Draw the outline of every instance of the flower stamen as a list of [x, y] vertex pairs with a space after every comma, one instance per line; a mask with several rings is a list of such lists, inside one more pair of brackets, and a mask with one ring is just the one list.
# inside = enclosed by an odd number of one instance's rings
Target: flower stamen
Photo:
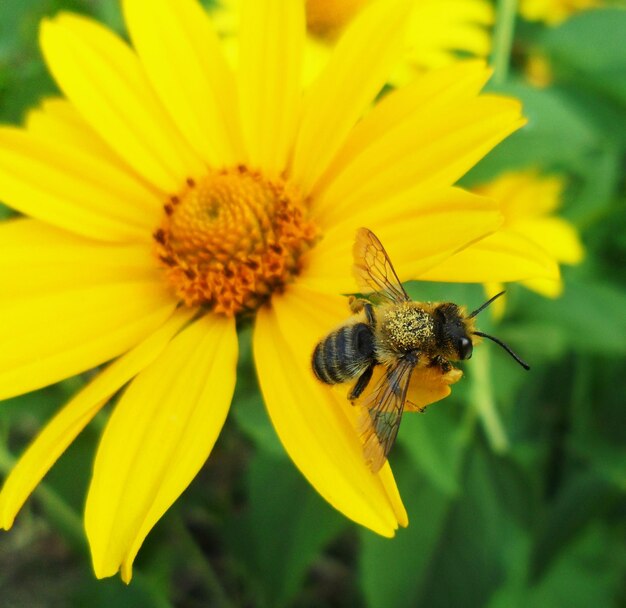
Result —
[[307, 218], [307, 208], [298, 191], [292, 184], [280, 178], [269, 179], [243, 166], [212, 172], [198, 182], [188, 179], [183, 190], [165, 203], [161, 226], [153, 233], [156, 255], [177, 295], [188, 306], [208, 305], [215, 312], [230, 316], [257, 308], [275, 292], [282, 290], [301, 270], [301, 256], [314, 243], [317, 232], [314, 223]]

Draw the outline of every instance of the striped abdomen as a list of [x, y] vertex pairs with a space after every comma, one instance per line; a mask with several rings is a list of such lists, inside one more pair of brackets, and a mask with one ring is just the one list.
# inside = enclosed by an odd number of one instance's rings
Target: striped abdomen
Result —
[[313, 370], [317, 378], [326, 384], [334, 384], [347, 382], [361, 375], [375, 360], [374, 334], [371, 327], [363, 322], [344, 326], [330, 334], [317, 345], [313, 353], [312, 364]]

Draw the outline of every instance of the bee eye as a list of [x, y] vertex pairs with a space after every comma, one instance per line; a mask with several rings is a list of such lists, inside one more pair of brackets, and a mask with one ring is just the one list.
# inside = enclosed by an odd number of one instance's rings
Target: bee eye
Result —
[[473, 350], [473, 345], [470, 339], [465, 337], [461, 337], [458, 341], [457, 345], [457, 349], [459, 356], [460, 360], [465, 360], [471, 358]]

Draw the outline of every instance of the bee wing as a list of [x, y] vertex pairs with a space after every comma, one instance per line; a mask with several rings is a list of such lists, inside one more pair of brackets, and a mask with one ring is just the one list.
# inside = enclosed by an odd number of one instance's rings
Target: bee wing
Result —
[[372, 392], [363, 403], [363, 408], [359, 422], [359, 430], [364, 443], [364, 455], [366, 462], [374, 473], [378, 472], [384, 463], [395, 441], [399, 428], [410, 382], [411, 375], [415, 367], [415, 362], [403, 358], [397, 364], [386, 371]]
[[360, 228], [357, 232], [356, 240], [353, 250], [354, 261], [353, 270], [360, 289], [365, 293], [374, 292], [374, 299], [384, 299], [396, 303], [411, 301], [401, 283], [383, 246], [377, 237], [368, 228]]

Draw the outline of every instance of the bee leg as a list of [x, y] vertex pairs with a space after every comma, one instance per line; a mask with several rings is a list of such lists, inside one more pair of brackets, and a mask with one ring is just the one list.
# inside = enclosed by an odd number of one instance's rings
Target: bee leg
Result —
[[358, 379], [351, 391], [348, 398], [352, 401], [356, 400], [362, 393], [365, 389], [371, 380], [374, 368], [374, 365], [372, 364], [364, 371]]
[[363, 305], [364, 311], [365, 309], [366, 318], [369, 324], [374, 327], [375, 325], [375, 320], [374, 309], [372, 305], [368, 302], [364, 302]]
[[450, 362], [443, 357], [438, 355], [431, 359], [429, 366], [432, 367], [439, 367], [443, 374], [448, 373], [452, 368]]

